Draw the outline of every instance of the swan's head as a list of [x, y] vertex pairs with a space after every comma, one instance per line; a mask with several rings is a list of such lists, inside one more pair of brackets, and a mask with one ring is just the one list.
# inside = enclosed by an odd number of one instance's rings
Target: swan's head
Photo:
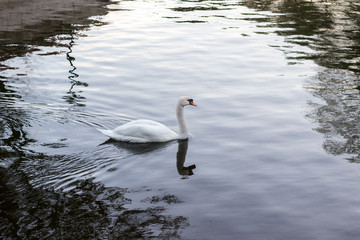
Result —
[[178, 102], [180, 105], [184, 107], [184, 106], [188, 105], [197, 106], [193, 101], [194, 100], [190, 97], [186, 96], [182, 97], [181, 97]]

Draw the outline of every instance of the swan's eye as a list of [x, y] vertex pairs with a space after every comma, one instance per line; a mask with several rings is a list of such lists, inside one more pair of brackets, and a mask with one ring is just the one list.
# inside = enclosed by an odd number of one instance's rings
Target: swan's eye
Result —
[[196, 106], [197, 106], [193, 101], [193, 99], [188, 99], [189, 105]]

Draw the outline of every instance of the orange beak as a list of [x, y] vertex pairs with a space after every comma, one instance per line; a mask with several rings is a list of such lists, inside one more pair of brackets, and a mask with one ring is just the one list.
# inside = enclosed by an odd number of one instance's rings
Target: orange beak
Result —
[[189, 101], [190, 105], [197, 106], [192, 100], [190, 103]]

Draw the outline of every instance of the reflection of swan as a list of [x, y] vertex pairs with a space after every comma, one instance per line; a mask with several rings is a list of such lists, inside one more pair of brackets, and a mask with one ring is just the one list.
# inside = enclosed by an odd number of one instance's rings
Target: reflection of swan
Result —
[[176, 108], [176, 112], [178, 124], [178, 133], [176, 133], [164, 125], [160, 123], [150, 120], [137, 120], [129, 122], [116, 128], [112, 130], [98, 130], [102, 132], [102, 133], [115, 140], [136, 143], [159, 142], [165, 142], [178, 139], [187, 139], [189, 135], [187, 127], [184, 116], [184, 112], [183, 108], [187, 105], [191, 105], [196, 106], [196, 105], [190, 97], [181, 97], [178, 101]]
[[184, 140], [180, 140], [179, 142], [177, 156], [177, 167], [178, 173], [186, 178], [186, 176], [189, 176], [194, 174], [192, 170], [196, 168], [196, 167], [194, 164], [187, 167], [184, 167], [184, 163], [185, 163], [188, 146], [188, 139]]
[[133, 144], [126, 142], [116, 141], [112, 139], [108, 139], [108, 140], [101, 144], [99, 145], [111, 145], [115, 147], [120, 150], [123, 150], [135, 155], [139, 155], [144, 154], [158, 150], [167, 148], [169, 146], [169, 142], [144, 143], [134, 144]]

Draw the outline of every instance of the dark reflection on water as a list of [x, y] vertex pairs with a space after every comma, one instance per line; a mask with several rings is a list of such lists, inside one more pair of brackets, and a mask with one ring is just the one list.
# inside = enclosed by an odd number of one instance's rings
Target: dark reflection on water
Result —
[[[115, 141], [110, 139], [100, 145], [110, 145], [116, 148], [121, 152], [125, 151], [133, 155], [145, 155], [152, 152], [161, 150], [169, 146], [175, 142], [155, 143], [143, 143], [137, 144]], [[185, 140], [178, 140], [178, 150], [176, 156], [176, 167], [178, 172], [182, 179], [186, 179], [190, 176], [194, 175], [193, 171], [197, 166], [194, 164], [188, 166], [184, 166], [188, 149], [189, 139]]]
[[121, 188], [109, 188], [100, 183], [95, 183], [90, 179], [77, 181], [75, 188], [67, 192], [57, 191], [49, 189], [35, 188], [30, 185], [25, 174], [14, 170], [0, 167], [0, 229], [2, 237], [8, 239], [14, 238], [29, 239], [43, 239], [47, 238], [56, 239], [145, 239], [149, 238], [176, 239], [180, 237], [179, 231], [189, 225], [188, 220], [182, 216], [175, 217], [164, 214], [165, 207], [158, 203], [172, 204], [180, 202], [177, 197], [168, 194], [146, 198], [141, 201], [156, 204], [143, 209], [128, 209], [123, 206], [133, 201], [124, 196], [129, 190]]
[[[67, 1], [63, 2], [54, 0], [50, 1], [39, 0], [26, 2], [18, 0], [2, 1], [0, 4], [0, 36], [0, 63], [11, 58], [24, 55], [38, 50], [38, 46], [58, 46], [57, 35], [76, 35], [76, 31], [89, 27], [89, 25], [101, 25], [105, 23], [88, 18], [95, 15], [97, 16], [106, 14], [109, 10], [105, 7], [111, 1], [90, 0], [92, 1], [78, 0]], [[1, 63], [0, 68], [5, 69], [10, 67]], [[57, 52], [52, 53], [57, 55]]]
[[360, 71], [359, 61], [360, 45], [360, 24], [359, 17], [360, 7], [357, 1], [323, 1], [319, 0], [311, 1], [274, 1], [244, 0], [245, 6], [263, 11], [269, 11], [280, 14], [267, 18], [251, 19], [260, 23], [266, 22], [271, 23], [264, 27], [275, 27], [280, 29], [275, 33], [286, 37], [286, 41], [290, 43], [306, 47], [313, 50], [312, 52], [305, 52], [277, 46], [280, 50], [284, 51], [289, 60], [302, 60], [311, 59], [321, 66], [332, 68], [344, 69], [359, 73]]
[[360, 23], [359, 19], [360, 7], [358, 1], [260, 1], [245, 0], [244, 4], [250, 8], [269, 11], [282, 14], [264, 19], [252, 19], [261, 23], [266, 22], [270, 23], [265, 27], [278, 27], [276, 33], [284, 37], [288, 43], [305, 47], [306, 51], [292, 50], [292, 47], [274, 46], [284, 52], [286, 57], [291, 61], [297, 61], [296, 63], [309, 59], [313, 60], [320, 66], [326, 69], [320, 69], [318, 75], [307, 82], [306, 87], [314, 96], [323, 101], [320, 103], [308, 102], [313, 109], [308, 115], [311, 119], [319, 124], [315, 131], [323, 133], [325, 138], [323, 146], [326, 151], [334, 155], [349, 154], [348, 161], [360, 163], [360, 117], [360, 57]]
[[75, 43], [75, 39], [73, 35], [70, 35], [70, 42], [67, 47], [69, 50], [66, 54], [66, 58], [69, 62], [70, 66], [69, 74], [70, 74], [68, 78], [70, 81], [71, 85], [69, 91], [68, 91], [66, 96], [63, 97], [69, 104], [83, 107], [84, 105], [85, 97], [81, 96], [81, 91], [78, 92], [74, 91], [74, 87], [77, 86], [83, 86], [87, 87], [88, 83], [77, 80], [79, 76], [76, 72], [77, 67], [73, 64], [76, 59], [71, 55], [72, 51], [72, 48]]
[[9, 165], [18, 161], [17, 158], [23, 154], [22, 148], [30, 142], [36, 141], [27, 137], [27, 132], [23, 129], [27, 126], [29, 126], [27, 119], [31, 118], [28, 112], [18, 108], [13, 108], [12, 106], [16, 100], [22, 98], [18, 93], [7, 86], [7, 81], [0, 78], [0, 107], [1, 111], [0, 120], [0, 159], [4, 165]]
[[[217, 1], [181, 1], [182, 5], [170, 9], [176, 12], [198, 12], [201, 14], [188, 16], [184, 15], [175, 20], [177, 22], [183, 22], [200, 23], [211, 22], [211, 18], [223, 18], [229, 20], [244, 20], [258, 22], [260, 27], [268, 28], [269, 29], [258, 33], [267, 34], [274, 32], [279, 35], [285, 37], [286, 42], [308, 48], [306, 51], [292, 48], [292, 46], [273, 46], [284, 52], [287, 58], [293, 63], [298, 63], [304, 60], [311, 59], [321, 66], [333, 68], [345, 69], [360, 73], [359, 59], [360, 51], [360, 24], [359, 17], [360, 7], [357, 0], [343, 1], [331, 0], [327, 1], [319, 0], [310, 1], [304, 0], [270, 0], [266, 1], [258, 0], [245, 0], [237, 2]], [[248, 13], [237, 16], [230, 16], [226, 14], [227, 11], [232, 10], [236, 7], [243, 6], [259, 11], [256, 13]], [[267, 11], [272, 13], [267, 14]], [[195, 18], [200, 15], [200, 18]]]
[[178, 141], [178, 146], [177, 159], [176, 163], [178, 172], [185, 180], [188, 176], [194, 175], [194, 173], [193, 171], [196, 167], [196, 165], [194, 164], [186, 167], [184, 166], [186, 158], [186, 156], [188, 148], [188, 144], [189, 140], [188, 139], [186, 140], [182, 140]]
[[320, 124], [315, 130], [324, 134], [325, 140], [323, 146], [326, 151], [335, 155], [348, 154], [347, 159], [352, 162], [360, 163], [360, 97], [359, 90], [357, 86], [359, 78], [355, 74], [341, 70], [325, 69], [308, 83], [307, 89], [315, 96], [324, 101], [320, 102], [308, 102], [313, 110], [308, 114], [309, 118]]
[[132, 154], [145, 154], [153, 151], [160, 150], [167, 147], [172, 142], [158, 143], [141, 143], [135, 144], [133, 143], [121, 142], [110, 139], [100, 145], [111, 145], [121, 150], [126, 150], [126, 151], [131, 153]]
[[[87, 86], [87, 83], [76, 81], [76, 68], [73, 64], [74, 59], [70, 55], [74, 40], [79, 37], [78, 32], [92, 26], [98, 26], [107, 24], [101, 21], [92, 19], [88, 17], [105, 15], [109, 10], [105, 7], [112, 1], [104, 0], [93, 0], [89, 1], [81, 0], [75, 0], [62, 2], [54, 0], [50, 1], [45, 1], [41, 0], [24, 2], [17, 0], [10, 1], [1, 1], [0, 6], [0, 71], [14, 68], [3, 63], [3, 62], [12, 58], [19, 57], [23, 57], [28, 54], [40, 51], [40, 47], [67, 47], [69, 51], [66, 56], [72, 69], [69, 70], [69, 78], [71, 86], [64, 99], [71, 104], [78, 106], [83, 106], [84, 98], [72, 88], [77, 85]], [[38, 55], [48, 55], [61, 54], [62, 50], [56, 50], [52, 52], [41, 53]], [[64, 43], [64, 41], [69, 41], [69, 43]]]

